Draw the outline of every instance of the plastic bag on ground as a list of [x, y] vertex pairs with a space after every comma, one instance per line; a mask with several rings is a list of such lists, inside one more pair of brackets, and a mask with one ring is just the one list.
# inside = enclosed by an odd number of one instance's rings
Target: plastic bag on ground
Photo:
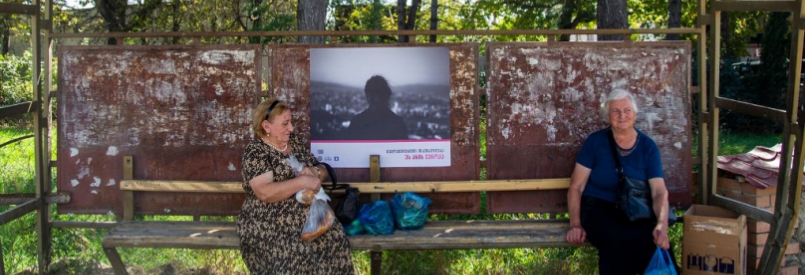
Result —
[[675, 270], [674, 264], [670, 257], [668, 250], [662, 249], [658, 246], [644, 274], [645, 275], [677, 275], [676, 268]]
[[378, 235], [390, 235], [394, 233], [394, 223], [393, 218], [389, 204], [384, 201], [376, 201], [368, 204], [364, 204], [360, 210], [358, 219], [363, 226], [367, 234]]
[[414, 230], [423, 228], [428, 214], [428, 206], [433, 202], [428, 198], [419, 196], [411, 192], [399, 193], [394, 196], [391, 201], [392, 209], [394, 214], [396, 227], [403, 230]]
[[335, 220], [335, 216], [327, 201], [331, 199], [320, 189], [310, 207], [306, 221], [302, 231], [301, 236], [303, 241], [309, 241], [314, 239], [323, 234], [332, 227], [332, 225]]

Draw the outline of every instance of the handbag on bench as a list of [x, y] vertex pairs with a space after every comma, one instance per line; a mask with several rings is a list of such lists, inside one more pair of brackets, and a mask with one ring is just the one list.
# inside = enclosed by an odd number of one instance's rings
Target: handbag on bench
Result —
[[353, 220], [357, 219], [360, 208], [359, 191], [357, 188], [352, 187], [348, 184], [338, 184], [337, 178], [334, 170], [328, 163], [320, 162], [326, 168], [332, 183], [332, 186], [322, 186], [326, 189], [328, 189], [332, 192], [334, 190], [345, 190], [345, 194], [338, 197], [340, 200], [334, 209], [336, 218], [344, 225], [350, 224]]

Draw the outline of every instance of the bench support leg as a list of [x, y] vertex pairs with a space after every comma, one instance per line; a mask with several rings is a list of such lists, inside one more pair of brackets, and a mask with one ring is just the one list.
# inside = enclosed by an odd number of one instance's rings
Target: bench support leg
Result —
[[381, 268], [382, 260], [382, 251], [372, 251], [371, 254], [371, 267], [370, 274], [377, 275], [381, 274], [382, 270]]
[[117, 250], [113, 247], [110, 248], [104, 247], [104, 251], [106, 255], [110, 262], [110, 263], [113, 268], [115, 275], [128, 275], [127, 271], [124, 264], [123, 263]]

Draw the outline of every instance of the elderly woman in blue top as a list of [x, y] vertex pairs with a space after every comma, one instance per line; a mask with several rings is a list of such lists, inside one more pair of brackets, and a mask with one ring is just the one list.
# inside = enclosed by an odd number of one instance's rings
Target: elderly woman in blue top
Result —
[[[610, 93], [607, 99], [601, 106], [601, 113], [610, 127], [590, 134], [585, 141], [578, 156], [568, 191], [568, 202], [570, 222], [570, 228], [565, 238], [568, 242], [576, 244], [587, 240], [598, 249], [599, 258], [598, 267], [601, 275], [613, 274], [622, 275], [643, 274], [658, 245], [666, 250], [670, 247], [668, 235], [668, 192], [664, 181], [659, 149], [653, 139], [634, 127], [635, 119], [638, 109], [633, 96], [629, 92], [617, 89]], [[631, 222], [615, 206], [617, 187], [619, 183], [613, 154], [609, 144], [608, 135], [610, 129], [614, 136], [626, 177], [647, 181], [650, 185], [653, 201], [653, 207], [657, 220], [648, 219]]]

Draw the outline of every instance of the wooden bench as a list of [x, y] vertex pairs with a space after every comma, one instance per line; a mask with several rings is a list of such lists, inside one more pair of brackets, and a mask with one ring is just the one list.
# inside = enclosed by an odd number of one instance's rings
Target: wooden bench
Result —
[[[128, 274], [117, 250], [118, 247], [175, 248], [208, 249], [239, 249], [239, 239], [235, 231], [235, 222], [191, 221], [133, 221], [134, 195], [139, 192], [243, 193], [241, 182], [217, 182], [134, 180], [128, 179], [121, 182], [120, 187], [124, 192], [124, 219], [115, 226], [103, 240], [102, 246], [116, 274]], [[382, 250], [463, 249], [546, 247], [572, 246], [564, 240], [569, 220], [466, 220], [462, 221], [428, 221], [423, 229], [410, 231], [396, 230], [393, 235], [368, 235], [348, 236], [352, 250], [372, 250], [372, 274], [379, 274]], [[557, 179], [468, 181], [370, 183], [350, 183], [364, 194], [394, 193], [411, 191], [420, 193], [441, 192], [469, 192], [568, 189], [569, 178]]]

